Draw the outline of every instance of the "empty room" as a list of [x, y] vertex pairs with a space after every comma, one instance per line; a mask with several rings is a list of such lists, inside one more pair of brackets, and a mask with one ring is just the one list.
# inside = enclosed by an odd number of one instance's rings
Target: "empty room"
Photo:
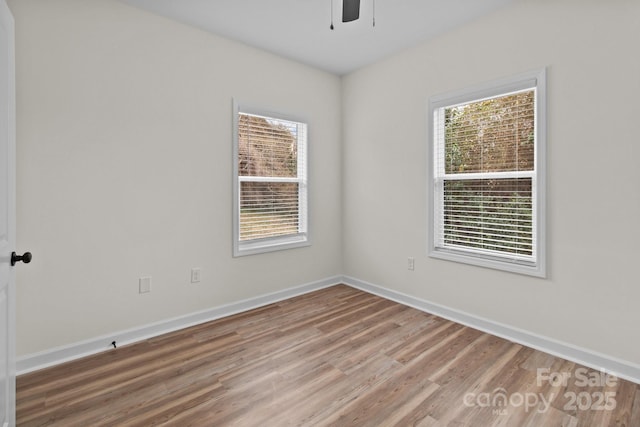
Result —
[[640, 0], [0, 0], [2, 36], [0, 182], [0, 350], [0, 426], [640, 426], [640, 280], [635, 263], [640, 259], [640, 142], [637, 135], [640, 112]]

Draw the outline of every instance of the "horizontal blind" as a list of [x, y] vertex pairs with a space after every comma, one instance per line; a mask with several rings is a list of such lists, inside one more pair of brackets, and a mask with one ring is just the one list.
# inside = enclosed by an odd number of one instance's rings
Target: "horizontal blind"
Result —
[[536, 247], [535, 232], [535, 88], [492, 98], [439, 108], [434, 111], [435, 165], [435, 247], [492, 256], [518, 261], [535, 262]]
[[531, 178], [519, 178], [515, 179], [481, 180], [467, 180], [444, 181], [443, 231], [439, 243], [443, 246], [459, 246], [486, 253], [503, 252], [513, 258], [528, 260], [533, 256], [533, 237], [531, 183]]
[[306, 198], [306, 165], [304, 151], [306, 139], [306, 124], [243, 113], [239, 113], [238, 128], [239, 230], [239, 240], [244, 241], [294, 235], [306, 232], [305, 214]]

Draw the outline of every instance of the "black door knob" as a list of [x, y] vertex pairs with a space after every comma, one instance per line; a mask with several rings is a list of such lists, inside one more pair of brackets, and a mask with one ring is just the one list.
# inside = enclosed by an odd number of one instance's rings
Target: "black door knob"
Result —
[[14, 252], [12, 252], [11, 259], [11, 264], [13, 267], [16, 263], [21, 261], [26, 264], [26, 263], [30, 263], [32, 259], [32, 255], [30, 252], [26, 252], [22, 255], [18, 255]]

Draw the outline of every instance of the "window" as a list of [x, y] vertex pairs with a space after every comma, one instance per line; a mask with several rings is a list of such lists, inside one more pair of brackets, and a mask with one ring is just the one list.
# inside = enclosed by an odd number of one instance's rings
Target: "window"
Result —
[[239, 256], [308, 245], [307, 220], [307, 184], [306, 167], [307, 125], [302, 122], [241, 107], [234, 103], [234, 256]]
[[432, 97], [429, 103], [430, 163], [433, 167], [429, 177], [430, 198], [429, 256], [544, 277], [545, 271], [544, 239], [545, 221], [544, 193], [545, 135], [545, 72], [542, 70], [475, 89]]

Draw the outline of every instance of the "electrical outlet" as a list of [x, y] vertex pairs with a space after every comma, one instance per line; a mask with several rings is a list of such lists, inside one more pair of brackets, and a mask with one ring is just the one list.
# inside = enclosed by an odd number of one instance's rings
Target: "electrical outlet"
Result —
[[201, 281], [201, 268], [192, 268], [191, 271], [191, 283], [197, 283]]
[[139, 280], [139, 294], [148, 293], [151, 291], [151, 276], [146, 276], [144, 277], [140, 277]]
[[415, 267], [415, 259], [412, 257], [408, 257], [408, 262], [407, 267], [408, 265], [408, 270], [413, 271]]

